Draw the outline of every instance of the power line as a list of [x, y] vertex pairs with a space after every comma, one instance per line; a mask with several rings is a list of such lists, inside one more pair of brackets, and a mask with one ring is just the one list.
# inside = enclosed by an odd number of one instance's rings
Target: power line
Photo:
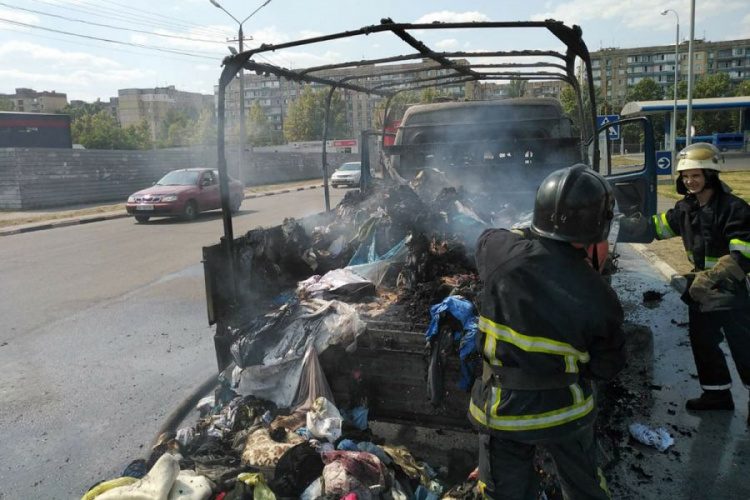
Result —
[[[33, 2], [48, 6], [55, 8], [63, 8], [67, 11], [71, 10], [92, 16], [105, 18], [123, 22], [124, 21], [133, 24], [145, 26], [152, 28], [163, 29], [173, 29], [183, 30], [187, 28], [177, 25], [173, 23], [167, 23], [156, 20], [144, 20], [144, 16], [126, 13], [115, 15], [95, 9], [88, 8], [80, 5], [78, 6], [67, 5], [63, 6], [55, 3], [43, 0], [32, 0]], [[206, 36], [218, 36], [207, 31]]]
[[84, 24], [126, 31], [146, 34], [155, 36], [193, 41], [210, 43], [225, 44], [225, 42], [214, 40], [201, 39], [186, 37], [175, 35], [170, 35], [135, 29], [119, 27], [111, 25], [98, 23], [54, 14], [36, 10], [19, 7], [0, 2], [1, 5], [12, 9], [24, 11], [74, 22], [84, 23]]
[[88, 39], [110, 43], [135, 47], [150, 50], [181, 55], [198, 58], [214, 60], [215, 61], [218, 56], [213, 57], [175, 50], [155, 47], [131, 42], [126, 42], [73, 33], [55, 29], [42, 27], [3, 18], [0, 18], [0, 22], [5, 22], [9, 24], [28, 28], [51, 32]]

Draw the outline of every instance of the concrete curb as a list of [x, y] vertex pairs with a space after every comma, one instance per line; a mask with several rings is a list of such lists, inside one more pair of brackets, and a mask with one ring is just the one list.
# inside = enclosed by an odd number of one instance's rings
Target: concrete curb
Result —
[[[0, 237], [65, 227], [117, 219], [121, 218], [130, 217], [129, 213], [117, 212], [116, 213], [84, 217], [80, 218], [64, 219], [57, 222], [53, 221], [45, 221], [35, 225], [25, 225], [24, 227], [4, 229], [0, 229]], [[289, 193], [295, 191], [300, 191], [319, 188], [323, 184], [288, 189], [252, 194], [245, 194], [244, 200]]]
[[674, 286], [673, 277], [682, 275], [661, 259], [644, 244], [630, 243], [630, 247], [646, 259], [651, 264], [652, 264], [671, 286]]

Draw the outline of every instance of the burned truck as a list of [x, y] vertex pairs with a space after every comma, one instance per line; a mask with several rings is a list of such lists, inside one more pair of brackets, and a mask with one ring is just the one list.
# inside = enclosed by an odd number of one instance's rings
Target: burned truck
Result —
[[[221, 243], [203, 249], [209, 324], [217, 326], [214, 339], [219, 370], [235, 391], [272, 400], [280, 406], [297, 406], [302, 386], [323, 385], [341, 408], [366, 404], [371, 420], [449, 429], [467, 429], [468, 388], [479, 364], [472, 346], [473, 320], [481, 295], [472, 255], [475, 238], [487, 227], [522, 227], [529, 224], [536, 186], [552, 170], [582, 162], [605, 175], [613, 187], [621, 214], [653, 215], [656, 210], [656, 180], [652, 131], [647, 119], [628, 119], [597, 129], [590, 56], [579, 29], [556, 21], [399, 24], [387, 19], [374, 26], [277, 45], [267, 45], [226, 58], [218, 92], [219, 145], [223, 145], [226, 87], [238, 72], [245, 69], [303, 83], [329, 86], [328, 103], [336, 90], [368, 93], [386, 99], [386, 113], [393, 97], [400, 92], [460, 84], [481, 88], [484, 83], [510, 80], [535, 81], [558, 80], [568, 84], [578, 102], [576, 118], [566, 116], [558, 100], [542, 98], [461, 101], [416, 105], [406, 111], [393, 141], [385, 141], [387, 122], [379, 130], [363, 132], [360, 190], [350, 192], [331, 210], [325, 145], [321, 162], [327, 211], [234, 237], [227, 187], [227, 165], [223, 146], [217, 151], [225, 233]], [[393, 34], [413, 49], [413, 53], [293, 70], [254, 60], [264, 53], [377, 34]], [[535, 29], [567, 47], [564, 53], [551, 50], [454, 52], [434, 51], [412, 35], [440, 30], [509, 32]], [[611, 259], [615, 240], [590, 248], [591, 264], [605, 274], [615, 270]], [[637, 154], [618, 147], [618, 136], [625, 127], [638, 129], [635, 136], [643, 138]], [[394, 71], [391, 63], [412, 60], [430, 61], [429, 69]], [[309, 366], [311, 353], [320, 360], [315, 380], [303, 380], [303, 365]], [[381, 78], [396, 73], [400, 78], [385, 84]], [[341, 71], [357, 66], [356, 76]], [[326, 111], [323, 142], [329, 127]]]

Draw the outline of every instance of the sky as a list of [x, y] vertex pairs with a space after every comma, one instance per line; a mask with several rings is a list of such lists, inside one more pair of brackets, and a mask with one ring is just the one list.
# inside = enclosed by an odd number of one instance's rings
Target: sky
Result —
[[[207, 0], [0, 0], [0, 93], [12, 93], [19, 87], [67, 93], [69, 100], [107, 100], [123, 88], [149, 88], [173, 85], [180, 90], [210, 94], [221, 73], [221, 61], [229, 52], [228, 46], [237, 47], [238, 22]], [[240, 21], [251, 16], [244, 24], [245, 49], [380, 24], [380, 19], [389, 17], [396, 22], [519, 21], [554, 19], [581, 26], [584, 38], [591, 52], [607, 46], [620, 48], [674, 44], [676, 19], [673, 13], [661, 16], [659, 12], [671, 8], [679, 14], [681, 41], [689, 36], [690, 0], [551, 0], [541, 1], [491, 0], [463, 1], [381, 0], [364, 2], [348, 0], [217, 0], [223, 8]], [[259, 61], [295, 69], [369, 57], [379, 57], [413, 52], [392, 35], [378, 34], [322, 44], [319, 48], [297, 48], [264, 55]], [[440, 31], [412, 33], [433, 48], [455, 51], [542, 49], [561, 49], [562, 45], [551, 36], [533, 30], [516, 30], [500, 35], [501, 30], [464, 33]], [[750, 38], [750, 0], [696, 0], [695, 38], [716, 41]]]

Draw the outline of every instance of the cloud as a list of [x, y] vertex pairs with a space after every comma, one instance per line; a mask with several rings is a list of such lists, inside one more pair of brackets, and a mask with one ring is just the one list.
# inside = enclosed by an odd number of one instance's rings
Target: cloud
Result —
[[445, 49], [458, 46], [460, 42], [456, 39], [444, 39], [446, 40], [442, 40], [435, 43], [435, 47], [439, 48], [440, 49]]
[[724, 40], [733, 40], [746, 38], [750, 38], [750, 13], [744, 17], [740, 23], [741, 29], [737, 32], [735, 34], [729, 35]]
[[299, 32], [300, 38], [311, 38], [318, 37], [323, 35], [323, 33], [321, 32], [310, 30], [303, 30]]
[[[665, 22], [660, 12], [667, 9], [673, 9], [678, 12], [681, 20], [686, 21], [689, 17], [689, 12], [684, 1], [678, 0], [631, 0], [627, 2], [607, 0], [570, 0], [542, 13], [532, 15], [531, 19], [537, 21], [548, 19], [555, 19], [570, 24], [581, 24], [587, 21], [602, 20], [613, 21], [627, 28], [642, 29], [674, 29], [673, 21]], [[703, 20], [726, 12], [747, 8], [746, 0], [702, 0], [696, 7], [696, 20]]]
[[129, 84], [136, 79], [151, 76], [156, 73], [152, 71], [144, 71], [139, 69], [129, 70], [99, 71], [79, 70], [70, 72], [66, 74], [58, 73], [53, 73], [45, 71], [38, 73], [31, 73], [26, 71], [13, 69], [0, 69], [0, 79], [11, 79], [28, 81], [43, 85], [57, 85], [68, 88], [92, 87], [97, 84], [106, 83], [114, 84], [125, 83]]
[[106, 69], [119, 68], [121, 65], [115, 60], [97, 56], [83, 52], [69, 52], [58, 49], [29, 42], [13, 40], [0, 44], [0, 55], [10, 59], [13, 57], [21, 57], [26, 60], [30, 59], [38, 61], [45, 61], [48, 69], [54, 69], [87, 68], [94, 67], [102, 69]]
[[[36, 25], [40, 23], [39, 19], [36, 15], [29, 13], [13, 10], [0, 8], [0, 18], [5, 20], [14, 21], [27, 24], [31, 24]], [[16, 27], [13, 29], [28, 29], [23, 27]], [[6, 24], [1, 21], [0, 20], [0, 25]]]
[[482, 22], [492, 20], [486, 15], [476, 11], [466, 12], [440, 11], [427, 14], [414, 21], [415, 23], [452, 22], [467, 22], [478, 21]]

